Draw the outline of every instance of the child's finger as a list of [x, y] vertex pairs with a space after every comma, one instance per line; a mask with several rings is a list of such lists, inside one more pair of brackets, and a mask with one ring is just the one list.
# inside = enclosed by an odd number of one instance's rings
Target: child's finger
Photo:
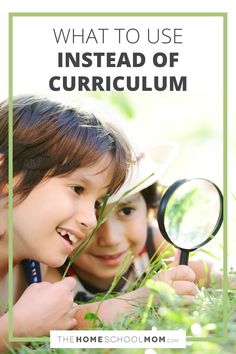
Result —
[[74, 316], [74, 314], [78, 311], [80, 307], [77, 303], [73, 303], [73, 305], [71, 311], [71, 315]]
[[62, 284], [67, 287], [70, 291], [73, 291], [76, 285], [76, 282], [74, 278], [72, 277], [67, 277], [62, 280], [58, 282], [58, 283]]
[[185, 295], [181, 297], [181, 304], [184, 305], [189, 305], [193, 303], [196, 299], [196, 298], [195, 296]]
[[179, 265], [175, 267], [167, 270], [160, 271], [158, 274], [158, 276], [157, 280], [165, 282], [171, 285], [172, 287], [173, 282], [178, 281], [187, 281], [194, 282], [196, 277], [196, 275], [193, 270], [189, 267], [185, 265]]
[[170, 274], [170, 276], [172, 279], [172, 280], [176, 281], [180, 280], [194, 282], [196, 277], [196, 275], [193, 270], [189, 267], [185, 265], [179, 265], [169, 270]]
[[74, 318], [70, 318], [68, 321], [67, 325], [67, 329], [73, 329], [77, 324], [77, 320], [73, 317]]
[[192, 282], [188, 281], [175, 281], [172, 285], [172, 286], [175, 290], [178, 295], [184, 295], [195, 296], [197, 293], [197, 289], [196, 285]]

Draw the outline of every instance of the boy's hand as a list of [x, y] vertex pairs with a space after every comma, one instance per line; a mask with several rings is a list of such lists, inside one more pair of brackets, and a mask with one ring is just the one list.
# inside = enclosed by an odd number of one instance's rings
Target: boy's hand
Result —
[[179, 265], [180, 253], [179, 249], [176, 253], [175, 258], [173, 264], [173, 268], [171, 268], [167, 270], [160, 271], [157, 275], [157, 280], [162, 281], [173, 287], [176, 293], [176, 294], [180, 295], [195, 296], [197, 292], [197, 287], [194, 283], [196, 276], [193, 270], [189, 267], [185, 265]]
[[65, 330], [74, 328], [77, 322], [74, 316], [78, 306], [73, 303], [73, 291], [77, 282], [71, 277], [66, 277], [66, 278], [53, 284], [46, 282], [32, 284], [27, 288], [13, 308], [13, 313], [14, 335], [17, 336], [37, 336], [48, 335], [51, 329], [63, 329]]

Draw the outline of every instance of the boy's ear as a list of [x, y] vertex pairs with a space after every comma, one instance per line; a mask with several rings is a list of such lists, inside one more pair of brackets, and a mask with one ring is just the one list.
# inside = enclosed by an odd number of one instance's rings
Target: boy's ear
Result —
[[[0, 171], [1, 173], [1, 169], [4, 162], [4, 156], [1, 152], [0, 155]], [[3, 193], [7, 193], [8, 191], [8, 184], [7, 184], [3, 187], [2, 191]]]

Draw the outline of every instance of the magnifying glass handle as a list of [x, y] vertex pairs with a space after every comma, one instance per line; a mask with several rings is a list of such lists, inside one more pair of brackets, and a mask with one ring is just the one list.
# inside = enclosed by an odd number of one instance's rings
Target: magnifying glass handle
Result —
[[180, 261], [180, 265], [188, 265], [189, 251], [183, 250], [181, 250]]

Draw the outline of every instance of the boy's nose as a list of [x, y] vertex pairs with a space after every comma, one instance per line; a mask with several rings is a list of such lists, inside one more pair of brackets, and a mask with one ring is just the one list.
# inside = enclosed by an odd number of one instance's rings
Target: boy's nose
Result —
[[98, 245], [102, 247], [115, 246], [119, 244], [121, 240], [121, 236], [120, 231], [116, 224], [110, 220], [108, 219], [99, 229], [97, 235], [97, 239]]
[[76, 217], [76, 222], [82, 227], [82, 231], [86, 233], [86, 234], [90, 232], [96, 226], [97, 222], [97, 220], [94, 205], [91, 206], [87, 204], [88, 205], [83, 205], [83, 207], [76, 211], [76, 214], [75, 219]]

